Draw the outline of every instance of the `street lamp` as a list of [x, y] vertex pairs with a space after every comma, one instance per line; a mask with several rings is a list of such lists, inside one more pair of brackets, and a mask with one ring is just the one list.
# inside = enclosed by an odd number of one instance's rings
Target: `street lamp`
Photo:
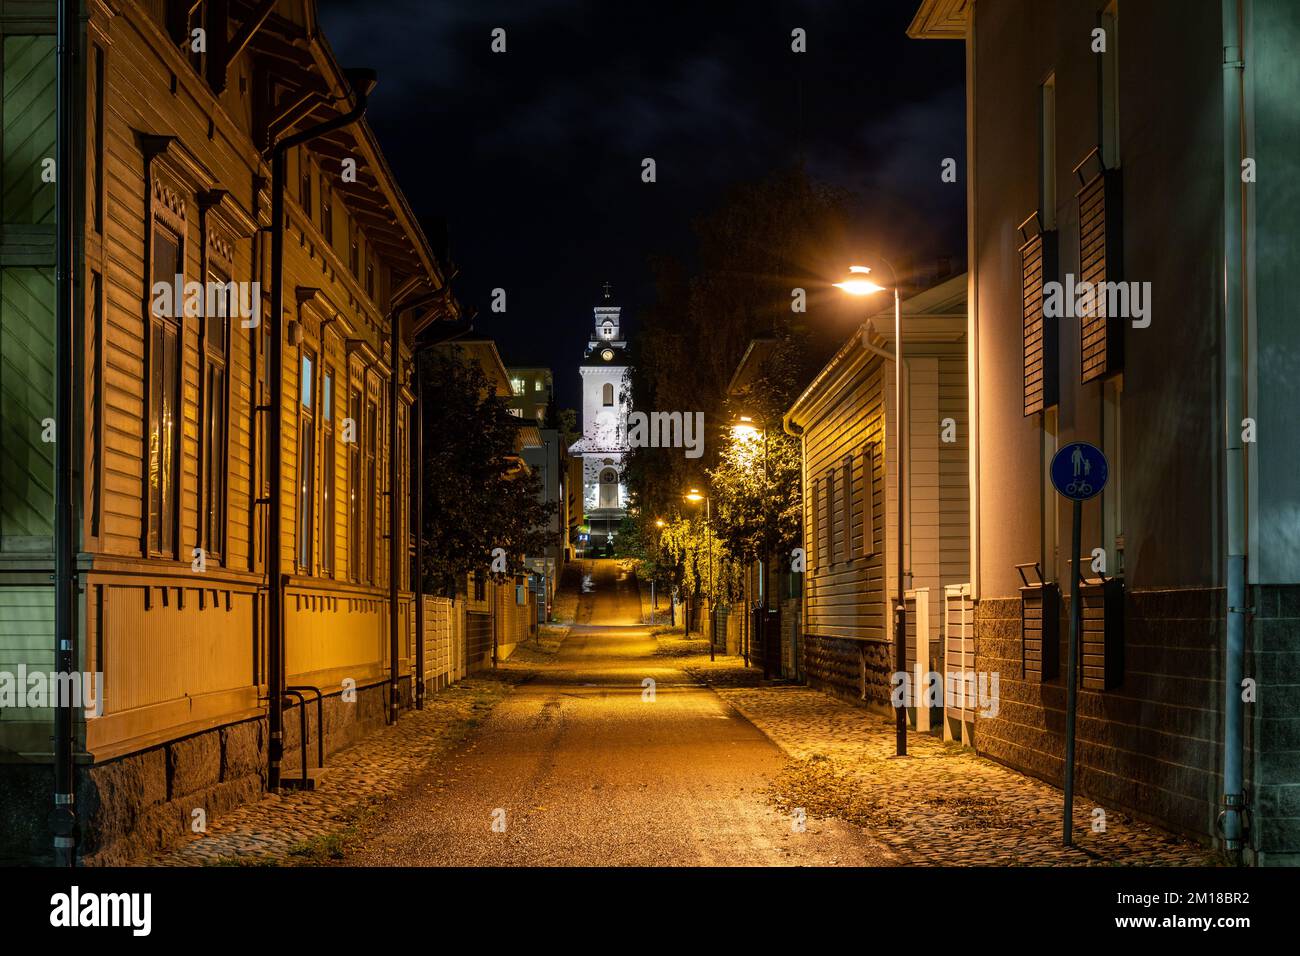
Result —
[[[898, 528], [897, 539], [897, 590], [895, 612], [895, 660], [896, 670], [900, 675], [907, 670], [906, 657], [906, 631], [904, 573], [905, 440], [902, 391], [903, 367], [903, 343], [901, 331], [901, 306], [896, 272], [888, 262], [882, 259], [891, 271], [894, 309], [895, 409], [896, 413], [897, 445]], [[853, 265], [849, 269], [849, 275], [845, 280], [833, 285], [850, 295], [863, 296], [888, 290], [868, 277], [871, 271], [870, 267]], [[907, 717], [905, 705], [896, 709], [896, 755], [903, 756], [907, 755]], [[918, 634], [918, 655], [920, 639]]]
[[[695, 488], [691, 488], [685, 495], [685, 499], [693, 504], [697, 504], [701, 501], [705, 502], [706, 519], [706, 532], [708, 536], [705, 543], [709, 550], [708, 559], [708, 575], [710, 599], [710, 613], [713, 613], [714, 605], [713, 557], [712, 548], [711, 511], [711, 500], [708, 495]], [[709, 639], [710, 661], [715, 661], [715, 627], [710, 627]], [[685, 624], [685, 631], [689, 634], [689, 612]]]

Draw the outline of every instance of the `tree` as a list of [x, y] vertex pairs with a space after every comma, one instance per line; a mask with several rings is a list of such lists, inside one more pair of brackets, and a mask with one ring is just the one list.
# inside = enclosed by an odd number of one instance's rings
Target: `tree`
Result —
[[463, 589], [468, 574], [481, 570], [499, 579], [526, 571], [522, 557], [541, 553], [557, 539], [547, 528], [556, 503], [543, 501], [540, 476], [527, 470], [514, 448], [520, 420], [510, 414], [505, 400], [496, 395], [480, 366], [455, 346], [426, 351], [420, 355], [423, 402], [425, 500], [423, 585], [427, 591], [451, 596]]
[[[656, 297], [640, 324], [630, 382], [639, 409], [705, 413], [707, 439], [703, 457], [692, 462], [675, 449], [634, 448], [625, 460], [629, 491], [642, 523], [671, 519], [680, 512], [683, 492], [713, 475], [714, 525], [729, 555], [741, 561], [752, 560], [767, 548], [787, 554], [797, 543], [799, 523], [798, 446], [781, 432], [780, 417], [861, 317], [842, 313], [842, 296], [812, 296], [843, 268], [847, 195], [814, 181], [798, 166], [735, 189], [718, 209], [695, 223], [696, 253], [692, 262], [661, 258], [652, 261], [656, 279]], [[775, 356], [740, 401], [728, 403], [726, 388], [749, 343], [756, 337], [777, 338]], [[767, 477], [761, 471], [762, 459], [746, 458], [731, 439], [730, 417], [741, 405], [767, 425]], [[795, 289], [803, 290], [810, 304], [807, 313], [791, 308]]]

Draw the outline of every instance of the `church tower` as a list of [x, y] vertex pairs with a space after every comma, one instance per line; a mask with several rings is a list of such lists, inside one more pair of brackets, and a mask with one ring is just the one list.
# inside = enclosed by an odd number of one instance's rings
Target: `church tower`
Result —
[[623, 471], [625, 454], [627, 450], [625, 424], [631, 406], [627, 373], [626, 343], [621, 326], [621, 308], [612, 301], [609, 283], [605, 283], [603, 299], [593, 308], [593, 328], [579, 369], [582, 379], [582, 438], [571, 446], [569, 455], [583, 460], [583, 507], [587, 531], [586, 554], [595, 556], [601, 555], [626, 514], [627, 494]]

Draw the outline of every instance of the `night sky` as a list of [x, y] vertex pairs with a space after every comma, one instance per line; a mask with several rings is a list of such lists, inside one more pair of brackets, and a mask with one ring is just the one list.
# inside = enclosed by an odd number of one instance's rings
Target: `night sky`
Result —
[[[856, 228], [867, 248], [887, 249], [920, 265], [947, 255], [960, 271], [964, 253], [964, 133], [963, 46], [956, 42], [911, 40], [904, 34], [918, 0], [677, 4], [566, 0], [440, 2], [319, 0], [320, 25], [342, 66], [372, 66], [380, 76], [367, 115], [394, 173], [436, 249], [446, 241], [460, 273], [454, 287], [464, 305], [477, 310], [476, 331], [495, 338], [506, 363], [551, 365], [560, 406], [576, 407], [579, 391], [577, 369], [603, 282], [611, 282], [630, 335], [653, 290], [648, 255], [690, 256], [692, 220], [717, 206], [728, 187], [801, 160], [814, 177], [853, 191]], [[944, 156], [958, 160], [958, 183], [942, 184], [938, 174]], [[493, 287], [507, 290], [508, 312], [496, 315], [488, 305]], [[806, 30], [808, 53], [791, 53], [791, 30]], [[507, 53], [491, 53], [491, 30], [506, 29]], [[658, 182], [641, 182], [641, 160], [656, 159]]]

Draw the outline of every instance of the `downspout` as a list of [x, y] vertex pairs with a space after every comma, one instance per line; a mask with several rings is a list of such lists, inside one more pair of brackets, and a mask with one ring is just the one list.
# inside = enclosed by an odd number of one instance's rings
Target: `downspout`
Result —
[[1226, 640], [1224, 670], [1224, 740], [1222, 798], [1219, 819], [1226, 854], [1233, 860], [1239, 860], [1243, 844], [1244, 779], [1243, 774], [1244, 705], [1240, 691], [1243, 678], [1247, 606], [1246, 583], [1246, 501], [1247, 485], [1241, 428], [1244, 408], [1245, 326], [1247, 320], [1243, 290], [1244, 224], [1241, 163], [1244, 150], [1243, 102], [1244, 58], [1241, 43], [1241, 0], [1222, 0], [1223, 137], [1224, 401], [1226, 556]]
[[[269, 461], [279, 466], [282, 460], [283, 369], [284, 322], [283, 309], [284, 279], [284, 222], [285, 156], [288, 150], [321, 135], [352, 124], [363, 116], [375, 78], [373, 70], [345, 70], [354, 100], [352, 109], [329, 120], [275, 141], [271, 147], [272, 186], [271, 205], [271, 307], [270, 406], [267, 410], [267, 453]], [[268, 628], [267, 635], [268, 730], [268, 791], [278, 791], [283, 747], [284, 636], [281, 523], [282, 487], [281, 476], [277, 475], [270, 481], [267, 530]]]
[[[444, 294], [444, 287], [393, 307], [389, 312], [391, 369], [390, 378], [389, 439], [389, 602], [389, 649], [390, 655], [388, 723], [395, 723], [398, 718], [398, 683], [399, 679], [398, 652], [400, 645], [400, 623], [398, 607], [400, 588], [400, 568], [402, 561], [402, 537], [399, 533], [397, 489], [399, 481], [398, 432], [398, 407], [400, 388], [400, 317], [402, 313], [440, 301]], [[419, 541], [423, 533], [417, 533], [417, 572], [411, 588], [416, 609], [416, 655], [413, 695], [418, 707], [422, 707], [423, 661], [423, 623], [422, 596], [418, 586], [422, 552]], [[422, 523], [422, 487], [417, 491], [418, 519]], [[413, 362], [418, 365], [418, 350], [413, 348]], [[459, 334], [465, 329], [457, 328], [449, 337]]]
[[[77, 211], [75, 159], [79, 18], [78, 0], [63, 0], [57, 7], [56, 285], [55, 410], [57, 440], [54, 451], [55, 508], [54, 519], [54, 657], [57, 673], [70, 676], [76, 669], [78, 583], [75, 564], [78, 545], [77, 511], [73, 497], [75, 372], [73, 323], [77, 246], [73, 218]], [[56, 866], [75, 867], [78, 825], [75, 807], [75, 734], [73, 694], [59, 693], [54, 713], [53, 806], [49, 818]]]

